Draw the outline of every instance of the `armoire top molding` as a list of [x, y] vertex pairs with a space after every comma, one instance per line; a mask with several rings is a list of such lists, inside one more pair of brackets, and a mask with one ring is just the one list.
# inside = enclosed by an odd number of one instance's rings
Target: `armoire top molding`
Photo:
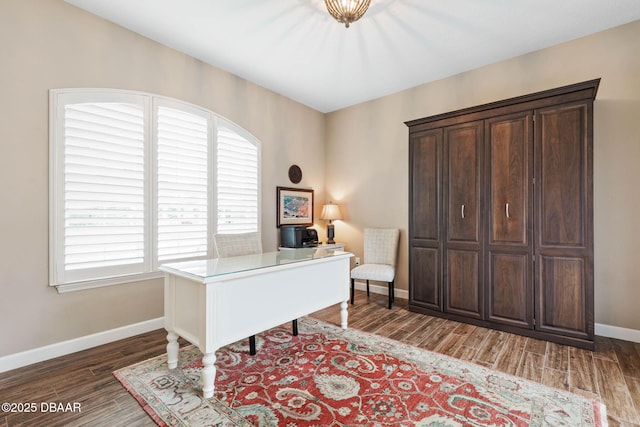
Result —
[[[460, 118], [463, 117], [467, 120], [474, 120], [481, 119], [488, 115], [516, 112], [513, 108], [514, 106], [520, 111], [552, 105], [560, 103], [577, 101], [587, 99], [595, 99], [601, 78], [582, 82], [520, 96], [462, 109], [426, 117], [405, 122], [411, 132], [420, 131], [436, 124], [440, 126], [460, 123]], [[505, 111], [495, 111], [501, 109]]]

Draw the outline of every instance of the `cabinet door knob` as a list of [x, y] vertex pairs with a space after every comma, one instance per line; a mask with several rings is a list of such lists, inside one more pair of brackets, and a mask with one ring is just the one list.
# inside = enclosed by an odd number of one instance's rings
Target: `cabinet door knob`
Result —
[[465, 219], [465, 206], [463, 203], [461, 206], [461, 218]]
[[507, 218], [510, 218], [509, 205], [509, 203], [506, 203], [505, 208], [505, 213]]

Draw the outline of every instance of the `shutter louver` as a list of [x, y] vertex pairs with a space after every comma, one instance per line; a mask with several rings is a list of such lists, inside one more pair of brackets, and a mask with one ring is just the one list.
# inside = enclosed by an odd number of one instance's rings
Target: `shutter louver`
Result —
[[258, 147], [224, 124], [219, 124], [217, 135], [217, 227], [217, 233], [231, 233], [254, 232], [258, 231]]
[[83, 103], [65, 106], [64, 187], [64, 267], [67, 271], [144, 263], [144, 119], [143, 106], [123, 103]]
[[165, 107], [159, 107], [157, 121], [157, 256], [159, 262], [172, 260], [207, 256], [208, 232], [208, 122], [206, 118], [183, 111]]

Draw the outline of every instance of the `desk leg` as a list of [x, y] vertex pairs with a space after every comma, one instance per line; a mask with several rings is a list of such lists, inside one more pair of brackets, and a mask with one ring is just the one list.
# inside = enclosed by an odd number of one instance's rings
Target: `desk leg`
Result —
[[348, 305], [348, 301], [344, 301], [340, 304], [341, 310], [340, 309], [341, 322], [341, 326], [343, 329], [347, 329], [348, 321], [348, 313], [347, 309]]
[[249, 344], [250, 350], [249, 354], [253, 357], [256, 353], [256, 344], [255, 335], [253, 335], [249, 337]]
[[173, 332], [169, 331], [167, 335], [167, 339], [168, 343], [166, 347], [167, 351], [167, 361], [169, 369], [176, 369], [178, 362], [178, 357], [179, 345], [177, 341], [179, 336]]
[[203, 367], [201, 373], [201, 379], [203, 390], [203, 394], [204, 398], [209, 398], [213, 397], [214, 389], [214, 384], [216, 373], [215, 362], [216, 360], [215, 351], [207, 354], [202, 358]]

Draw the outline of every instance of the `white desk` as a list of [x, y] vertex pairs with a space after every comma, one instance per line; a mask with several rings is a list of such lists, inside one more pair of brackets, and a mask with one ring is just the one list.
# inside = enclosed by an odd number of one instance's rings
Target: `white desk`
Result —
[[253, 255], [165, 264], [159, 268], [165, 273], [164, 296], [168, 362], [169, 369], [177, 368], [178, 359], [178, 335], [197, 346], [203, 354], [203, 368], [201, 372], [204, 398], [213, 397], [215, 374], [215, 352], [219, 348], [337, 303], [341, 303], [341, 327], [347, 329], [347, 305], [350, 295], [350, 253], [341, 251], [300, 249], [295, 251], [272, 252]]

